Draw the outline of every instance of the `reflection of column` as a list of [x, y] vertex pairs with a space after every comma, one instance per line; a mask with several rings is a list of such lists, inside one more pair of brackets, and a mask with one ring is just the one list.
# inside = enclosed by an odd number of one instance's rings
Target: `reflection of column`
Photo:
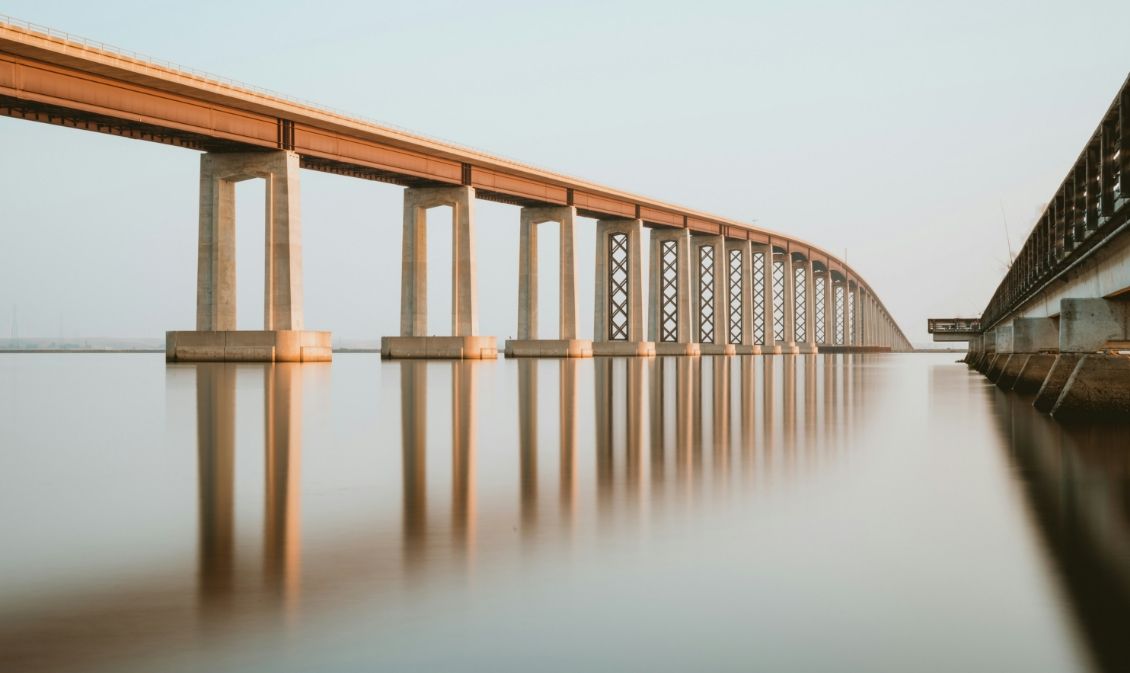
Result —
[[279, 363], [264, 366], [265, 446], [264, 579], [268, 586], [281, 593], [287, 603], [296, 598], [300, 576], [301, 547], [300, 476], [302, 394], [300, 363]]
[[838, 355], [830, 353], [822, 356], [823, 414], [824, 442], [827, 447], [835, 447], [837, 435], [835, 425], [836, 410]]
[[520, 508], [523, 534], [531, 533], [536, 525], [537, 513], [537, 445], [538, 441], [537, 402], [537, 360], [523, 359], [518, 362], [519, 392], [519, 458], [520, 480]]
[[703, 417], [702, 360], [697, 358], [691, 361], [690, 392], [690, 426], [689, 445], [691, 468], [690, 474], [697, 477], [702, 474], [703, 454], [703, 436], [704, 428]]
[[755, 421], [755, 396], [754, 387], [755, 374], [754, 367], [755, 359], [751, 357], [742, 357], [740, 361], [740, 420], [741, 434], [740, 438], [743, 467], [748, 477], [752, 474], [755, 439], [754, 435]]
[[676, 360], [676, 388], [675, 393], [676, 415], [676, 436], [675, 449], [677, 474], [684, 485], [688, 484], [693, 474], [693, 466], [692, 461], [695, 425], [693, 418], [693, 402], [692, 397], [695, 386], [694, 381], [700, 359], [681, 359]]
[[796, 442], [795, 432], [796, 428], [796, 372], [798, 356], [785, 356], [784, 363], [782, 388], [783, 406], [782, 428], [783, 434], [783, 447], [787, 458], [792, 458]]
[[402, 532], [404, 553], [409, 564], [414, 565], [423, 561], [426, 542], [427, 514], [426, 437], [426, 366], [422, 361], [404, 360], [400, 362], [402, 464]]
[[578, 364], [576, 360], [571, 358], [565, 358], [560, 361], [560, 385], [559, 389], [560, 411], [560, 432], [561, 436], [559, 469], [560, 473], [559, 492], [560, 508], [564, 518], [571, 522], [575, 514], [576, 490], [577, 410], [578, 393], [577, 386], [577, 374]]
[[626, 466], [627, 488], [630, 502], [635, 502], [640, 490], [642, 478], [642, 424], [644, 397], [643, 388], [643, 370], [645, 363], [637, 359], [629, 359], [626, 363], [627, 367], [626, 396], [625, 394], [626, 410], [625, 418], [626, 424]]
[[613, 490], [613, 455], [614, 435], [611, 402], [613, 394], [613, 374], [612, 365], [614, 361], [604, 358], [597, 358], [594, 362], [595, 439], [597, 496], [598, 506], [602, 507], [607, 505], [611, 498]]
[[805, 436], [810, 439], [816, 431], [816, 395], [818, 356], [813, 355], [803, 358], [804, 374]]
[[764, 444], [766, 455], [770, 455], [773, 447], [775, 420], [775, 363], [777, 359], [772, 357], [762, 359], [763, 367], [763, 419]]
[[456, 544], [473, 552], [475, 533], [476, 499], [475, 494], [475, 457], [476, 435], [475, 410], [476, 394], [476, 363], [457, 361], [452, 363], [452, 531]]
[[714, 476], [717, 481], [725, 481], [730, 471], [730, 375], [729, 359], [721, 357], [713, 357], [712, 384], [713, 382], [712, 401], [713, 469]]
[[224, 608], [230, 601], [234, 577], [234, 463], [235, 369], [233, 365], [219, 364], [198, 364], [196, 368], [198, 471], [198, 511], [199, 523], [198, 554], [199, 600], [203, 607]]
[[665, 371], [671, 360], [664, 358], [655, 361], [649, 376], [650, 399], [649, 424], [650, 455], [649, 460], [649, 472], [653, 490], [657, 492], [661, 488], [665, 475], [665, 420], [666, 416], [665, 397]]

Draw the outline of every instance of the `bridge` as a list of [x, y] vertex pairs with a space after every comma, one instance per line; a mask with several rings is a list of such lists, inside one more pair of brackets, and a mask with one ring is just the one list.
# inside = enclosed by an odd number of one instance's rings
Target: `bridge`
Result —
[[[560, 174], [344, 114], [264, 90], [143, 57], [46, 28], [0, 17], [0, 115], [201, 150], [196, 330], [167, 332], [166, 349], [169, 361], [325, 361], [332, 358], [330, 332], [307, 330], [304, 324], [299, 172], [303, 168], [404, 186], [400, 334], [382, 338], [382, 357], [497, 358], [497, 338], [479, 333], [473, 215], [476, 198], [519, 206], [518, 338], [505, 343], [507, 356], [539, 356], [752, 354], [911, 350], [910, 344], [873, 289], [844, 261], [795, 237]], [[264, 178], [267, 192], [264, 329], [236, 330], [235, 182]], [[450, 205], [453, 231], [451, 337], [427, 336], [427, 210]], [[558, 222], [560, 235], [559, 338], [538, 340], [537, 225]], [[574, 223], [578, 216], [597, 219], [593, 339], [579, 335]], [[648, 298], [644, 307], [643, 230], [649, 230]]]
[[1130, 415], [1130, 360], [1123, 353], [1130, 348], [1130, 197], [1126, 180], [1130, 175], [1130, 77], [1124, 83], [1054, 194], [974, 327], [959, 336], [946, 331], [946, 320], [929, 321], [935, 340], [966, 340], [971, 342], [967, 362], [1007, 392], [1035, 393], [1034, 406], [1062, 420]]

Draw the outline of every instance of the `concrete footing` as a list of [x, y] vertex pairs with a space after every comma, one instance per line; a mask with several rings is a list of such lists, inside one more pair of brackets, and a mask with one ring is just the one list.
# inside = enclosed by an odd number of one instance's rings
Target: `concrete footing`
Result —
[[448, 337], [442, 336], [412, 337], [393, 336], [381, 338], [381, 359], [495, 359], [498, 355], [496, 337], [486, 336], [456, 336]]
[[1081, 357], [1063, 387], [1062, 391], [1051, 410], [1052, 416], [1059, 420], [1070, 420], [1124, 418], [1130, 414], [1130, 357], [1117, 355], [1089, 354]]
[[1033, 403], [1038, 410], [1047, 413], [1051, 412], [1071, 375], [1082, 356], [1077, 354], [1060, 353], [1056, 358], [1042, 384]]
[[996, 385], [1004, 391], [1011, 391], [1021, 370], [1029, 357], [1029, 354], [1019, 353], [1013, 353], [1007, 360], [1001, 369]]
[[328, 362], [332, 360], [331, 332], [325, 331], [282, 330], [224, 330], [220, 331], [166, 331], [166, 361], [195, 362]]
[[891, 352], [891, 346], [867, 346], [845, 345], [819, 345], [817, 353], [887, 353]]
[[760, 345], [734, 344], [734, 355], [758, 355], [762, 353], [762, 348]]
[[700, 353], [703, 355], [717, 355], [730, 356], [735, 354], [735, 347], [731, 344], [716, 344], [704, 343], [700, 345]]
[[615, 356], [638, 357], [651, 357], [656, 355], [656, 343], [648, 341], [593, 341], [592, 346], [592, 356]]
[[506, 340], [504, 352], [506, 357], [547, 357], [570, 358], [582, 358], [593, 357], [592, 340], [568, 339], [536, 339], [532, 340], [518, 339]]
[[997, 383], [1004, 367], [1011, 356], [1009, 353], [1002, 353], [995, 356], [989, 365], [985, 374], [991, 383]]
[[658, 356], [697, 356], [701, 355], [700, 344], [696, 343], [672, 342], [654, 342], [654, 354]]
[[1010, 390], [1017, 393], [1030, 394], [1038, 392], [1042, 385], [1056, 358], [1056, 354], [1042, 353], [1028, 355], [1018, 373]]

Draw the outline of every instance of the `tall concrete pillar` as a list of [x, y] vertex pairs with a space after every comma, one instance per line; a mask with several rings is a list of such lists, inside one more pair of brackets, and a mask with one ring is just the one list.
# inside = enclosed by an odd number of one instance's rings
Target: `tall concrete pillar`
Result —
[[823, 286], [823, 296], [824, 300], [823, 311], [823, 340], [822, 345], [832, 345], [835, 343], [836, 321], [835, 313], [836, 313], [835, 291], [836, 287], [833, 281], [831, 270], [825, 266], [825, 270], [820, 280]]
[[453, 211], [452, 234], [452, 293], [451, 336], [472, 336], [478, 333], [476, 278], [474, 251], [473, 205], [474, 188], [467, 186], [436, 188], [406, 188], [404, 195], [403, 247], [401, 299], [401, 337], [422, 337], [428, 334], [427, 313], [427, 209], [449, 205]]
[[691, 311], [695, 309], [692, 299], [690, 275], [690, 232], [685, 229], [652, 229], [650, 233], [648, 326], [648, 339], [655, 344], [655, 354], [674, 355], [696, 355], [700, 353], [699, 345], [692, 335]]
[[804, 318], [804, 331], [805, 337], [803, 341], [798, 340], [798, 350], [802, 353], [817, 353], [816, 338], [816, 317], [815, 285], [816, 281], [813, 262], [809, 257], [800, 262], [804, 271], [804, 303], [805, 307]]
[[728, 281], [725, 239], [722, 235], [705, 235], [693, 234], [691, 238], [692, 322], [694, 326], [693, 337], [700, 345], [701, 352], [707, 354], [733, 354], [734, 349], [727, 347], [728, 317]]
[[852, 298], [853, 311], [852, 330], [852, 342], [854, 346], [862, 346], [866, 345], [863, 339], [863, 322], [864, 318], [863, 313], [862, 290], [857, 281]]
[[1123, 347], [1130, 338], [1130, 303], [1096, 298], [1071, 298], [1060, 300], [1059, 337], [1059, 350], [1063, 353], [1091, 353], [1110, 349], [1116, 346]]
[[761, 353], [774, 353], [777, 345], [774, 336], [774, 312], [772, 282], [773, 266], [773, 252], [771, 244], [751, 244], [751, 262], [753, 269], [753, 318], [755, 334], [755, 343], [760, 342]]
[[[517, 339], [507, 341], [505, 348], [507, 357], [591, 357], [591, 341], [578, 339], [575, 261], [575, 241], [574, 228], [576, 212], [574, 206], [559, 207], [522, 208], [520, 222], [518, 313]], [[556, 222], [559, 226], [559, 303], [559, 331], [556, 339], [540, 339], [538, 328], [539, 313], [538, 226], [548, 222]]]
[[[497, 340], [493, 337], [483, 337], [478, 334], [476, 258], [474, 244], [473, 204], [476, 190], [468, 186], [429, 188], [406, 188], [404, 194], [400, 336], [382, 338], [382, 357], [481, 359], [497, 357]], [[427, 209], [449, 205], [452, 209], [452, 278], [451, 337], [429, 337], [427, 290]]]
[[795, 289], [795, 277], [792, 253], [786, 250], [782, 256], [783, 270], [782, 301], [784, 343], [780, 344], [782, 353], [798, 353], [795, 331], [796, 306]]
[[235, 205], [235, 183], [254, 178], [263, 178], [266, 182], [264, 330], [303, 330], [300, 204], [299, 199], [299, 157], [292, 151], [257, 153], [205, 154], [201, 156], [197, 307], [197, 331], [236, 330]]
[[[195, 361], [303, 361], [331, 359], [330, 333], [304, 331], [299, 176], [299, 156], [290, 150], [273, 152], [207, 153], [201, 156], [200, 184], [196, 331], [167, 331], [165, 356], [170, 360]], [[235, 183], [256, 178], [265, 179], [264, 317], [262, 330], [236, 330]]]
[[[751, 245], [747, 240], [726, 240], [726, 249], [728, 274], [733, 274], [735, 265], [733, 258], [735, 254], [740, 255], [740, 282], [735, 284], [731, 276], [728, 284], [729, 298], [727, 323], [729, 327], [727, 340], [738, 354], [755, 354], [761, 352], [760, 346], [756, 345], [755, 336], [753, 332], [753, 304], [754, 296]], [[741, 337], [735, 340], [732, 327], [736, 316]]]
[[654, 343], [644, 340], [642, 294], [643, 285], [641, 256], [642, 220], [597, 220], [596, 247], [593, 355], [654, 355]]

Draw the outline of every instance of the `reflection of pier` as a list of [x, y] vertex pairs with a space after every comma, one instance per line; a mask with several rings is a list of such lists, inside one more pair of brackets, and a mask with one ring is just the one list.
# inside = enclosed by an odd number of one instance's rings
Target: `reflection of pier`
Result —
[[[92, 661], [123, 661], [146, 654], [207, 648], [303, 612], [332, 608], [336, 596], [352, 595], [369, 581], [384, 588], [449, 572], [461, 574], [476, 554], [498, 553], [514, 520], [513, 512], [493, 507], [480, 514], [476, 507], [478, 363], [399, 363], [402, 510], [374, 513], [394, 519], [320, 540], [304, 557], [302, 550], [300, 470], [303, 389], [317, 394], [310, 381], [318, 370], [286, 364], [262, 365], [204, 364], [183, 367], [195, 372], [198, 531], [195, 564], [187, 574], [173, 564], [111, 588], [104, 577], [89, 578], [85, 586], [59, 587], [55, 596], [28, 609], [0, 612], [0, 668], [27, 669], [5, 663], [34, 661], [43, 670], [79, 669]], [[834, 418], [841, 388], [847, 392], [846, 356], [810, 356], [533, 361], [518, 362], [519, 442], [513, 455], [519, 495], [511, 505], [521, 523], [521, 542], [558, 533], [567, 541], [582, 512], [594, 505], [596, 518], [661, 516], [671, 500], [730, 489], [737, 474], [747, 481], [777, 468], [770, 458], [787, 447], [780, 429], [797, 427], [796, 379], [823, 382], [823, 405], [816, 404], [816, 418], [840, 426], [844, 420]], [[245, 540], [257, 531], [237, 529], [237, 388], [261, 380], [264, 489], [261, 550], [248, 556]], [[559, 400], [543, 409], [559, 415], [558, 517], [546, 517], [546, 483], [537, 478], [554, 464], [537, 451], [541, 424], [538, 399], [553, 387], [555, 373]], [[441, 427], [451, 413], [451, 488], [428, 489], [428, 428]], [[451, 385], [451, 407], [428, 409], [428, 373]], [[593, 367], [595, 406], [582, 405], [578, 381], [586, 367]], [[579, 432], [592, 421], [595, 455], [577, 455], [589, 442]], [[373, 447], [396, 449], [394, 436], [373, 438]], [[480, 528], [491, 532], [491, 545], [476, 546]], [[450, 511], [450, 531], [435, 523], [445, 511]], [[813, 393], [805, 393], [803, 409], [808, 414]], [[595, 472], [579, 469], [595, 457]]]
[[1007, 456], [1022, 477], [1028, 506], [1057, 570], [1057, 575], [1088, 644], [1090, 655], [1100, 670], [1112, 672], [1130, 671], [1130, 641], [1126, 636], [1126, 617], [1130, 612], [1130, 456], [1125, 449], [1126, 427], [1097, 426], [1073, 428], [1056, 424], [1023, 400], [996, 391], [997, 417], [1008, 447]]

